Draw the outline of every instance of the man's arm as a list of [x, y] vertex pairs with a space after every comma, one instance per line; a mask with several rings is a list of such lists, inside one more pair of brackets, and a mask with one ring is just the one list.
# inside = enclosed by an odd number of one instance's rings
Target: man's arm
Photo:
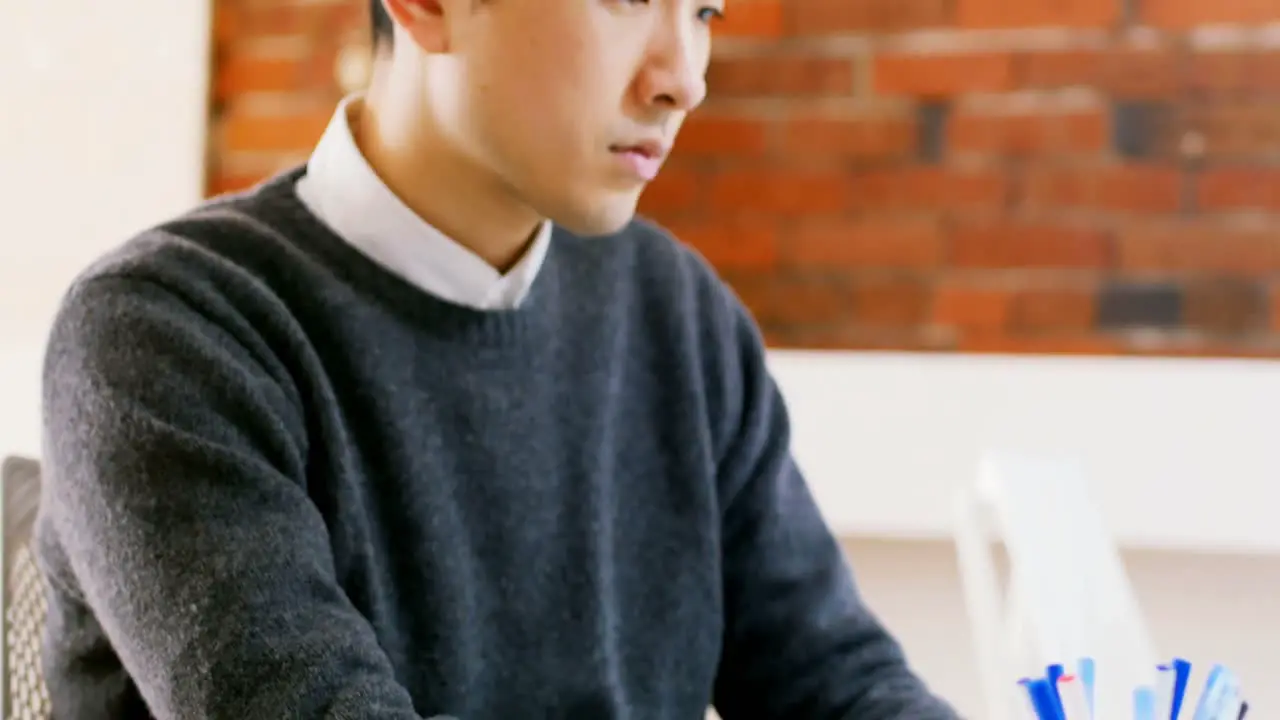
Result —
[[771, 718], [793, 720], [954, 720], [955, 713], [929, 691], [908, 666], [900, 647], [861, 600], [841, 548], [825, 524], [791, 455], [789, 421], [780, 393], [767, 370], [760, 335], [744, 310], [735, 305], [736, 327], [731, 375], [741, 382], [729, 383], [736, 429], [720, 462], [720, 485], [724, 494], [723, 530], [726, 633], [723, 658], [713, 700], [724, 720]]
[[247, 341], [246, 326], [208, 310], [198, 311], [159, 284], [101, 277], [72, 289], [55, 322], [45, 366], [45, 460], [48, 472], [42, 507], [64, 550], [76, 582], [152, 713], [158, 718], [272, 717], [417, 720], [408, 692], [398, 684], [369, 624], [352, 606], [337, 582], [325, 523], [305, 492], [306, 436], [298, 398], [280, 369], [270, 372], [264, 343]]

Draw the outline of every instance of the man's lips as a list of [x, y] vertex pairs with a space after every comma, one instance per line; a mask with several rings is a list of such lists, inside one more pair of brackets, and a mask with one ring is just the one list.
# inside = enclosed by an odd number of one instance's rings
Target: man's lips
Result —
[[614, 144], [610, 149], [635, 175], [646, 181], [652, 181], [657, 175], [669, 151], [668, 147], [664, 143], [654, 140], [646, 140], [633, 143]]

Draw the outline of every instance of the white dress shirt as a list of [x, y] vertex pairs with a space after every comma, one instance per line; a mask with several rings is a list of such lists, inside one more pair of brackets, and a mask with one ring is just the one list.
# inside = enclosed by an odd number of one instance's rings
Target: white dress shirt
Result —
[[544, 222], [533, 242], [517, 263], [503, 275], [476, 254], [439, 231], [411, 211], [378, 176], [358, 148], [351, 127], [351, 113], [360, 96], [349, 96], [342, 101], [308, 161], [306, 173], [295, 188], [302, 202], [343, 239], [381, 265], [430, 294], [453, 303], [482, 310], [515, 309], [527, 295], [544, 260], [551, 238], [551, 223]]

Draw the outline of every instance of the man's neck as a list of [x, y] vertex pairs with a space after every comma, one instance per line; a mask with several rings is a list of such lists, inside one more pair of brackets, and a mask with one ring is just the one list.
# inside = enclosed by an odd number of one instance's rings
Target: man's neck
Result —
[[536, 236], [542, 221], [529, 207], [515, 200], [499, 180], [455, 151], [438, 135], [431, 132], [430, 120], [416, 116], [408, 103], [395, 100], [383, 89], [372, 89], [366, 98], [356, 101], [350, 119], [355, 142], [374, 171], [410, 210], [454, 241], [466, 247], [501, 272], [506, 272], [523, 256]]

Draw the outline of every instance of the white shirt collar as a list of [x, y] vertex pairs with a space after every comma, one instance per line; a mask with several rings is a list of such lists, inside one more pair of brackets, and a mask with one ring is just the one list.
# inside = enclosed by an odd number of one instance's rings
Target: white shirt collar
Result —
[[524, 256], [504, 275], [470, 250], [451, 239], [417, 216], [385, 185], [365, 159], [354, 140], [349, 115], [358, 96], [348, 96], [341, 103], [308, 162], [307, 171], [295, 188], [303, 203], [342, 238], [381, 265], [430, 294], [453, 303], [483, 310], [514, 309], [526, 298], [547, 253], [551, 237], [551, 222], [544, 222]]

